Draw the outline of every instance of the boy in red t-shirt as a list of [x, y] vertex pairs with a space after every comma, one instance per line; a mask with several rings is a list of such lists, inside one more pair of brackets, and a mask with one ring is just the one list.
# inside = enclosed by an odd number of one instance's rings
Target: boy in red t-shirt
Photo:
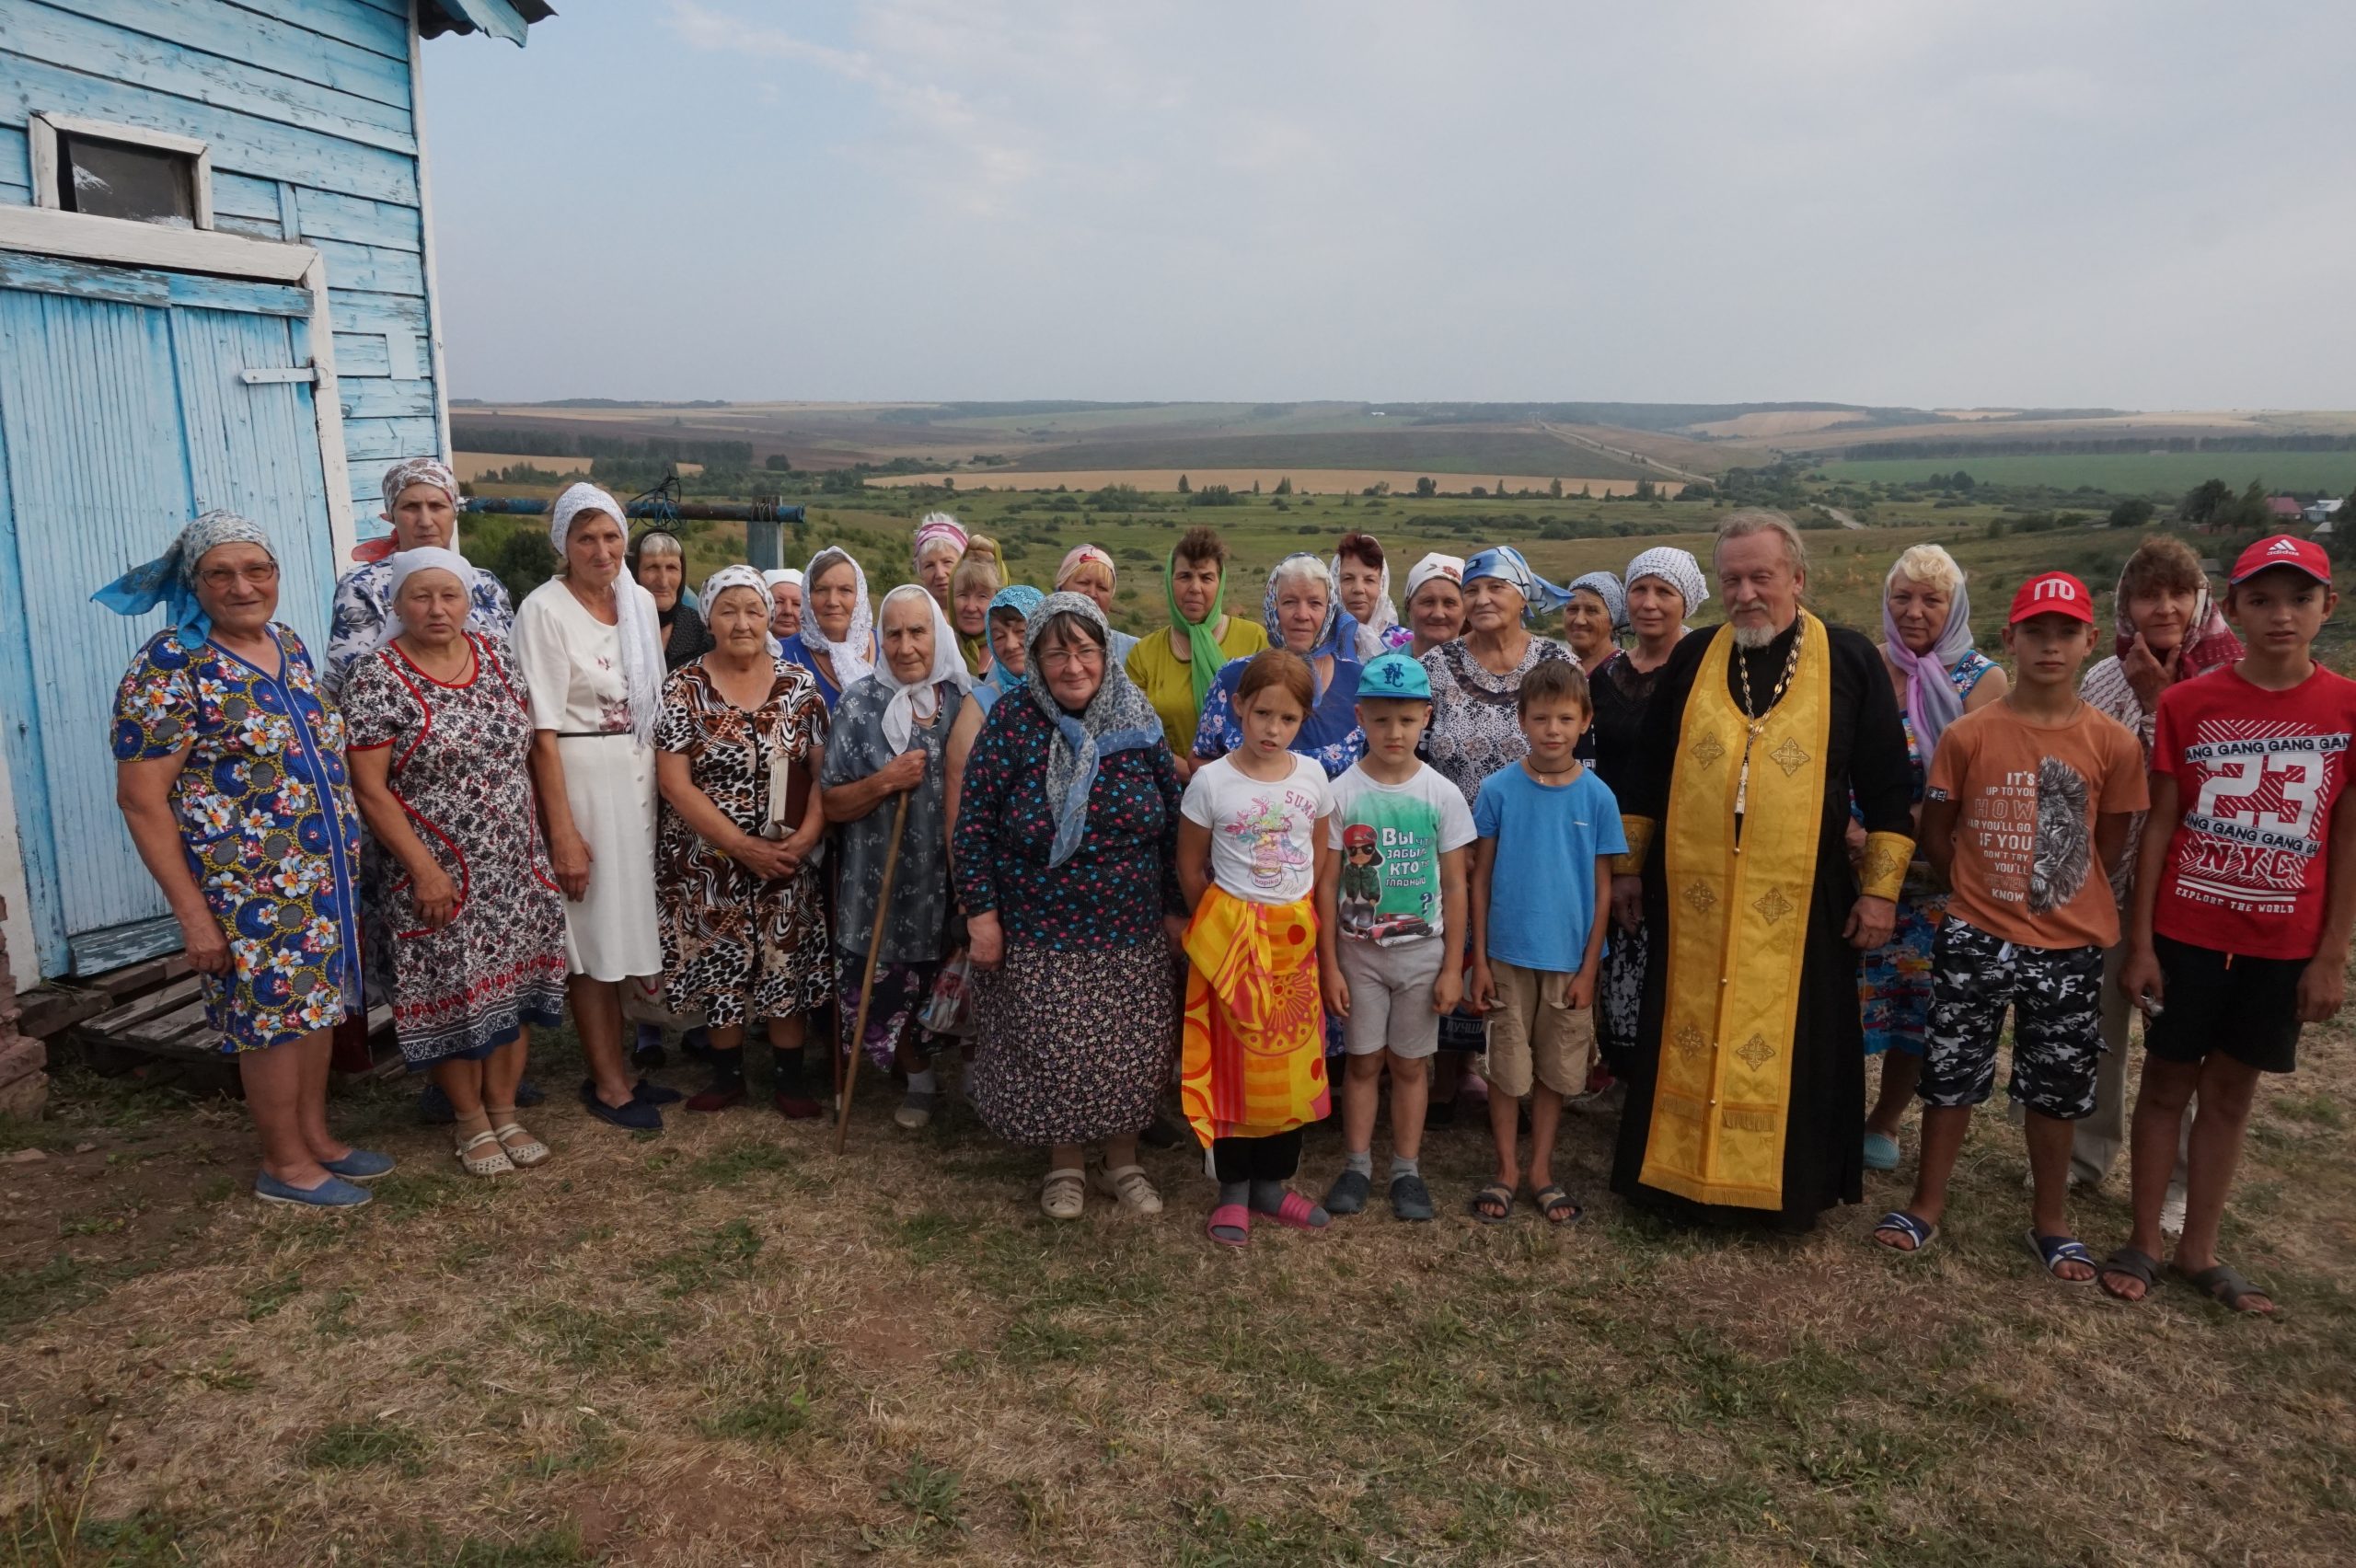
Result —
[[2219, 1227], [2260, 1074], [2292, 1072], [2300, 1027], [2329, 1019], [2340, 1009], [2356, 905], [2356, 813], [2338, 809], [2356, 727], [2356, 684], [2314, 663], [2310, 646], [2337, 604], [2327, 556], [2315, 543], [2281, 535], [2252, 545], [2235, 564], [2225, 603], [2247, 650], [2234, 666], [2168, 689], [2158, 709], [2152, 762], [2152, 810], [2141, 851], [2121, 989], [2147, 1013], [2145, 1069], [2131, 1133], [2133, 1236], [2102, 1265], [2102, 1288], [2122, 1300], [2142, 1300], [2156, 1275], [2160, 1215], [2185, 1105], [2199, 1097], [2189, 1139], [2187, 1219], [2172, 1264], [2191, 1285], [2237, 1312], [2271, 1313], [2272, 1299], [2215, 1257]]
[[2092, 600], [2083, 582], [2065, 571], [2032, 577], [2015, 594], [2003, 640], [2016, 666], [2006, 696], [1948, 724], [1929, 767], [1920, 825], [1921, 849], [1952, 890], [1932, 960], [1932, 1002], [1919, 1094], [1924, 1105], [1917, 1187], [1907, 1207], [1887, 1214], [1873, 1231], [1877, 1243], [1903, 1253], [1920, 1252], [1934, 1239], [1973, 1110], [1992, 1095], [1999, 1040], [2008, 1010], [2015, 1020], [2010, 1097], [2022, 1107], [2034, 1189], [2027, 1243], [2052, 1278], [2081, 1286], [2096, 1276], [2094, 1256], [2068, 1230], [2065, 1197], [2074, 1122], [2093, 1113], [2101, 1050], [2100, 990], [2105, 951], [2119, 941], [2119, 916], [2109, 877], [2123, 854], [2131, 816], [2147, 804], [2141, 744], [2122, 724], [2078, 697], [2077, 677], [2096, 639]]

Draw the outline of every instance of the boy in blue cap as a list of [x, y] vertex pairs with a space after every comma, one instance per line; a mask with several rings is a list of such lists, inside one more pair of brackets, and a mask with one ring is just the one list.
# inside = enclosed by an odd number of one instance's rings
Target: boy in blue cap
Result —
[[1427, 1069], [1438, 1046], [1439, 1017], [1454, 1009], [1461, 996], [1461, 967], [1449, 960], [1466, 921], [1467, 849], [1476, 834], [1461, 792], [1415, 755], [1431, 714], [1431, 687], [1421, 662], [1393, 651], [1367, 663], [1359, 682], [1356, 716], [1367, 740], [1364, 754], [1333, 786], [1335, 805], [1318, 868], [1319, 942], [1322, 988], [1328, 1009], [1343, 1022], [1347, 1063], [1340, 1094], [1345, 1165], [1323, 1205], [1335, 1216], [1363, 1212], [1371, 1193], [1371, 1139], [1383, 1067], [1390, 1066], [1392, 1145], [1388, 1193], [1398, 1219], [1431, 1220], [1435, 1212], [1418, 1164], [1428, 1090]]

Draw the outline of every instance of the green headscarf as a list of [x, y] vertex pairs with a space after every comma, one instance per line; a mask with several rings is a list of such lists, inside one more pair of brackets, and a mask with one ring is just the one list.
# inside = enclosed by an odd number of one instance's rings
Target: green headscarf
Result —
[[1184, 628], [1190, 647], [1189, 674], [1197, 712], [1204, 707], [1226, 656], [1213, 634], [1223, 614], [1223, 565], [1220, 573], [1220, 587], [1204, 621], [1197, 623], [1186, 620], [1174, 595], [1174, 565], [1177, 553], [1174, 545], [1165, 563], [1165, 599], [1172, 627]]

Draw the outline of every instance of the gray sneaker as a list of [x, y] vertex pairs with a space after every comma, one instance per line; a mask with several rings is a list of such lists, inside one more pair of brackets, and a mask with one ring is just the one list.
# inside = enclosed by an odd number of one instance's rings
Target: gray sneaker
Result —
[[1405, 1172], [1394, 1178], [1390, 1184], [1390, 1196], [1395, 1218], [1403, 1221], [1430, 1222], [1435, 1216], [1435, 1210], [1427, 1187], [1419, 1174]]

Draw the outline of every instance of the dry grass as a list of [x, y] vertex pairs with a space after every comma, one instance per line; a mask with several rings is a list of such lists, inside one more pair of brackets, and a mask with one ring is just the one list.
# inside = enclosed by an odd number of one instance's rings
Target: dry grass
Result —
[[[1449, 1216], [1420, 1228], [1369, 1215], [1321, 1238], [1281, 1233], [1230, 1256], [1200, 1239], [1205, 1182], [1180, 1154], [1149, 1157], [1172, 1208], [1159, 1222], [1126, 1222], [1099, 1202], [1072, 1227], [1037, 1215], [1033, 1157], [997, 1146], [965, 1118], [910, 1138], [871, 1083], [846, 1161], [832, 1160], [818, 1131], [746, 1110], [632, 1138], [554, 1104], [534, 1118], [559, 1153], [548, 1169], [490, 1184], [464, 1179], [397, 1086], [346, 1094], [342, 1124], [403, 1158], [370, 1211], [334, 1219], [258, 1207], [234, 1107], [69, 1077], [61, 1121], [5, 1131], [50, 1157], [0, 1167], [0, 1289], [11, 1336], [0, 1388], [0, 1563], [514, 1564], [917, 1562], [2155, 1563], [2344, 1562], [2356, 1509], [2356, 1173], [2345, 1140], [2356, 1097], [2344, 1033], [2310, 1039], [2311, 1069], [2265, 1096], [2228, 1236], [2232, 1253], [2283, 1302], [2281, 1322], [2234, 1321], [2175, 1286], [2135, 1310], [2044, 1280], [2025, 1253], [2017, 1136], [1984, 1116], [1938, 1249], [1911, 1263], [1868, 1246], [1868, 1213], [1904, 1196], [1893, 1178], [1798, 1244], [1678, 1234], [1628, 1216], [1601, 1193], [1610, 1116], [1573, 1114], [1568, 1180], [1596, 1210], [1579, 1228], [1477, 1228], [1452, 1216], [1485, 1164], [1483, 1134], [1436, 1132], [1426, 1165]], [[2124, 1235], [2117, 1194], [2081, 1202], [2077, 1218], [2098, 1251]], [[1337, 1157], [1322, 1131], [1302, 1183], [1320, 1190]], [[574, 1070], [560, 1042], [538, 1070], [555, 1087]]]

